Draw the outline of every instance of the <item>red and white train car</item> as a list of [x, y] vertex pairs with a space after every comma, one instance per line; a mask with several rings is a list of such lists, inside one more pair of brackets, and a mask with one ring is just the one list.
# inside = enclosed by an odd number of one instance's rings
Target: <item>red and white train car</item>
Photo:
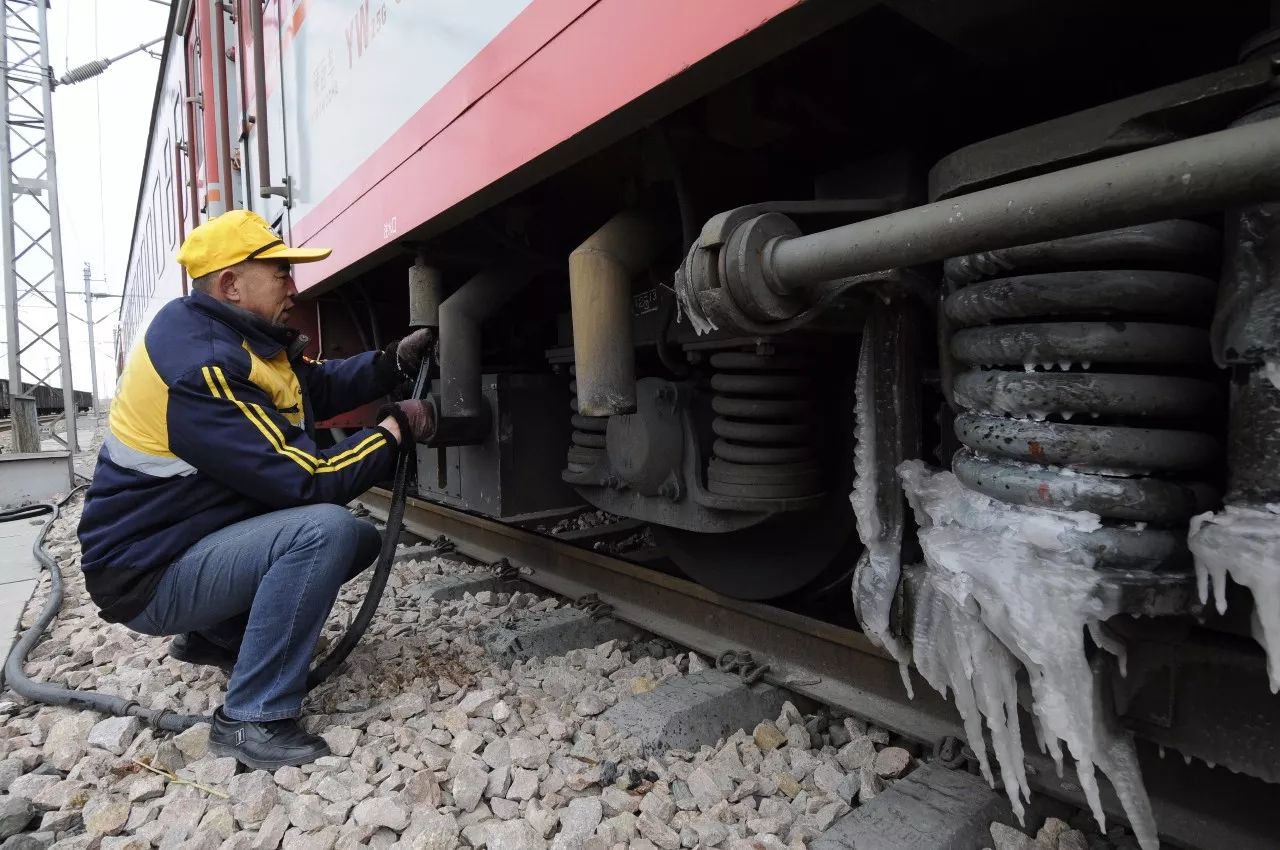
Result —
[[[973, 545], [1018, 534], [1032, 571], [1064, 557], [1095, 570], [1110, 625], [1078, 648], [1112, 676], [1126, 722], [1144, 738], [1232, 768], [1229, 783], [1280, 779], [1280, 737], [1263, 646], [1280, 646], [1280, 601], [1271, 575], [1248, 560], [1279, 545], [1280, 441], [1280, 210], [1277, 6], [1266, 1], [970, 0], [176, 0], [161, 71], [128, 271], [119, 352], [121, 362], [156, 308], [188, 287], [173, 255], [193, 225], [233, 207], [257, 210], [291, 243], [334, 248], [331, 259], [295, 269], [302, 304], [293, 317], [313, 338], [313, 356], [340, 357], [399, 337], [422, 302], [440, 306], [415, 317], [441, 327], [440, 374], [430, 393], [443, 429], [419, 458], [419, 496], [512, 523], [552, 517], [587, 504], [648, 523], [666, 559], [694, 579], [730, 596], [828, 607], [903, 661], [934, 647], [919, 634], [938, 612], [941, 528], [1005, 516]], [[1193, 568], [1237, 582], [1227, 616], [1203, 614]], [[1122, 632], [1149, 675], [1137, 685], [1104, 663], [1106, 635]], [[945, 479], [956, 499], [987, 500], [988, 513], [951, 507], [918, 526], [903, 487], [921, 510]], [[1020, 584], [975, 562], [961, 572], [991, 585], [988, 602]], [[1070, 556], [1044, 552], [1043, 523], [1063, 514]], [[898, 477], [901, 462], [919, 459], [955, 478]], [[365, 421], [365, 410], [320, 425], [338, 429]], [[1208, 716], [1228, 716], [1229, 735], [1210, 733]], [[1271, 681], [1280, 681], [1280, 649], [1270, 655]], [[1047, 607], [1040, 622], [1080, 614]]]
[[[390, 253], [402, 240], [439, 229], [495, 202], [653, 119], [661, 107], [641, 101], [690, 74], [693, 67], [777, 18], [798, 0], [633, 3], [622, 0], [499, 0], [420, 3], [407, 0], [274, 0], [261, 7], [262, 45], [255, 45], [253, 4], [247, 0], [218, 4], [178, 0], [164, 57], [128, 275], [129, 300], [121, 336], [122, 355], [159, 301], [186, 291], [172, 256], [186, 231], [209, 216], [234, 208], [254, 209], [278, 227], [291, 243], [334, 247], [332, 259], [316, 268], [296, 269], [299, 290], [331, 286]], [[795, 40], [793, 35], [775, 44], [759, 44], [739, 64], [758, 63]], [[265, 110], [257, 104], [258, 91], [265, 92]], [[602, 128], [605, 119], [627, 123]]]

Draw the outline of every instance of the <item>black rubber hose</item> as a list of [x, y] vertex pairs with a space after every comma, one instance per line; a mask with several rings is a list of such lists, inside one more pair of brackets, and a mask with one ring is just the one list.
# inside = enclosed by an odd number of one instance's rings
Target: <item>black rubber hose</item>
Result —
[[[343, 663], [367, 630], [381, 601], [392, 567], [402, 525], [411, 470], [416, 460], [416, 444], [411, 434], [402, 434], [401, 452], [397, 459], [391, 500], [381, 549], [361, 607], [340, 641], [323, 661], [310, 671], [307, 683], [309, 691], [321, 684]], [[412, 397], [419, 400], [422, 396], [430, 368], [430, 358], [425, 356], [420, 367]]]
[[60, 568], [44, 547], [46, 535], [59, 515], [61, 507], [85, 486], [81, 484], [58, 503], [32, 505], [0, 512], [0, 522], [27, 519], [47, 513], [50, 517], [41, 530], [33, 547], [34, 556], [50, 572], [50, 589], [42, 610], [33, 625], [26, 630], [11, 650], [4, 665], [4, 680], [15, 692], [28, 699], [46, 704], [90, 709], [112, 715], [138, 717], [153, 728], [178, 733], [198, 723], [209, 721], [207, 716], [181, 715], [168, 711], [147, 708], [134, 701], [96, 691], [76, 690], [59, 685], [34, 681], [25, 674], [23, 667], [28, 655], [59, 611], [64, 595], [63, 579]]

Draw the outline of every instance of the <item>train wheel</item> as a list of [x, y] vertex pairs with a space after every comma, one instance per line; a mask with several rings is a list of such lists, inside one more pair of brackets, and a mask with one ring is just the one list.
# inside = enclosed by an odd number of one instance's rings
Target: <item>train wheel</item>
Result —
[[690, 579], [725, 596], [747, 600], [775, 600], [793, 596], [799, 601], [810, 601], [808, 597], [842, 593], [842, 601], [849, 600], [851, 575], [861, 548], [848, 500], [840, 497], [817, 510], [779, 516], [757, 526], [724, 534], [700, 533], [654, 525], [655, 541]]

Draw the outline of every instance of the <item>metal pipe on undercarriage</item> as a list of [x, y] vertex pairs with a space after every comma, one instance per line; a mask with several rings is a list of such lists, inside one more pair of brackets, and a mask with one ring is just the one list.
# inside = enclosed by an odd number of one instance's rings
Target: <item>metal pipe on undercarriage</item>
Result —
[[429, 265], [424, 257], [419, 254], [409, 272], [409, 326], [413, 328], [434, 327], [438, 328], [440, 323], [440, 307], [443, 289], [443, 276], [439, 269]]
[[569, 264], [575, 369], [579, 411], [586, 416], [605, 416], [630, 412], [636, 409], [635, 371], [632, 326], [631, 280], [654, 260], [663, 243], [662, 233], [647, 216], [628, 209], [614, 216], [570, 254]]
[[463, 445], [483, 442], [489, 432], [491, 412], [482, 391], [482, 324], [532, 280], [533, 270], [511, 266], [501, 266], [481, 271], [439, 304], [440, 392], [431, 401], [434, 408], [436, 432], [429, 445]]
[[856, 275], [931, 262], [971, 253], [1223, 209], [1227, 207], [1280, 198], [1280, 118], [1274, 118], [1049, 173], [804, 236], [774, 238], [766, 247], [761, 258], [763, 277], [776, 291], [818, 290]]

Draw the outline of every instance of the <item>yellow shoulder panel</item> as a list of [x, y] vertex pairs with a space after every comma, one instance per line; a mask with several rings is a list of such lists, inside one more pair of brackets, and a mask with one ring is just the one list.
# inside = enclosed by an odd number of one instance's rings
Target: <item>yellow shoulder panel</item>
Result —
[[140, 340], [128, 357], [112, 403], [109, 418], [109, 428], [112, 434], [128, 447], [153, 456], [171, 458], [176, 457], [169, 449], [167, 437], [167, 414], [168, 388], [151, 361], [144, 342]]
[[276, 411], [294, 426], [301, 427], [303, 422], [303, 399], [300, 384], [285, 352], [281, 351], [269, 359], [260, 358], [245, 342], [244, 347], [250, 359], [251, 367], [249, 378], [250, 382], [256, 385], [271, 399]]

